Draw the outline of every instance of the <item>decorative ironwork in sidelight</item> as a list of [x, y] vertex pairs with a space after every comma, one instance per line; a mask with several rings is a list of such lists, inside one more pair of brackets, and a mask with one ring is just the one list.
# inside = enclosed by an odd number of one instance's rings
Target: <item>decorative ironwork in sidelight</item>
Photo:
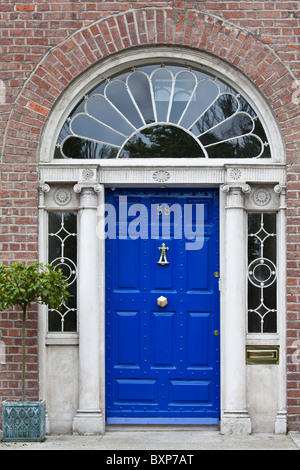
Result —
[[62, 305], [61, 311], [54, 309], [49, 309], [48, 326], [48, 330], [54, 332], [72, 332], [77, 330], [77, 216], [76, 212], [49, 212], [49, 263], [56, 269], [60, 269], [66, 277], [68, 282], [68, 289], [71, 295], [68, 300], [68, 305]]
[[276, 254], [276, 213], [249, 213], [248, 216], [248, 333], [273, 333], [277, 331], [277, 277]]

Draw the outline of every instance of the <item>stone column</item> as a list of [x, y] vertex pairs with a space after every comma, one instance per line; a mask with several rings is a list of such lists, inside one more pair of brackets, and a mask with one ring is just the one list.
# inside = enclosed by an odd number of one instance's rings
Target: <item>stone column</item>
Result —
[[278, 275], [277, 284], [279, 304], [277, 309], [278, 313], [278, 331], [280, 338], [280, 356], [278, 380], [278, 410], [275, 423], [275, 434], [285, 434], [287, 431], [287, 403], [286, 372], [286, 291], [287, 282], [286, 277], [286, 222], [286, 188], [284, 184], [279, 184], [274, 187], [275, 193], [279, 195], [278, 228], [277, 239], [279, 240], [278, 247]]
[[[38, 305], [38, 320], [39, 324], [38, 333], [38, 342], [39, 374], [39, 399], [47, 399], [47, 384], [46, 361], [46, 351], [45, 340], [47, 329], [48, 307], [40, 303]], [[40, 182], [38, 189], [39, 205], [38, 204], [39, 218], [39, 238], [38, 247], [39, 257], [38, 261], [41, 263], [48, 263], [47, 248], [47, 212], [45, 206], [45, 194], [50, 191], [50, 186], [46, 183]], [[46, 408], [46, 431], [48, 434], [50, 430], [49, 423], [49, 416]], [[46, 405], [47, 407], [47, 400]]]
[[223, 371], [224, 375], [222, 383], [223, 390], [223, 397], [221, 423], [221, 434], [251, 434], [251, 422], [247, 410], [246, 387], [246, 359], [245, 355], [246, 333], [246, 314], [247, 310], [246, 299], [246, 243], [244, 201], [244, 193], [250, 192], [250, 186], [242, 183], [222, 185], [221, 190], [226, 193], [225, 250], [225, 264], [224, 268], [225, 278], [225, 306], [224, 319], [221, 332], [223, 345], [222, 349], [224, 366]]
[[74, 185], [74, 191], [80, 194], [80, 202], [78, 236], [78, 309], [79, 351], [79, 408], [73, 422], [73, 432], [79, 434], [102, 434], [104, 430], [104, 417], [100, 405], [100, 317], [99, 256], [99, 241], [97, 235], [97, 218], [98, 194], [105, 189], [99, 184], [85, 182]]

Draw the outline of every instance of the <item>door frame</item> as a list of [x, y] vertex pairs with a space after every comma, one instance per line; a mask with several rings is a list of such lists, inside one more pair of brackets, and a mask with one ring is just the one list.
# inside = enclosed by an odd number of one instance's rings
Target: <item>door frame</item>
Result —
[[[271, 194], [271, 205], [266, 209], [274, 208], [279, 211], [280, 239], [283, 240], [285, 233], [285, 194], [284, 185], [274, 183], [282, 180], [284, 173], [283, 167], [279, 168], [268, 175], [268, 170], [259, 167], [260, 178], [264, 175], [268, 182], [261, 185], [255, 183], [250, 185], [246, 183], [250, 178], [251, 168], [241, 165], [224, 165], [222, 180], [208, 185], [208, 168], [204, 171], [198, 167], [193, 169], [201, 181], [197, 184], [188, 183], [191, 173], [191, 168], [156, 169], [152, 167], [146, 169], [132, 168], [127, 172], [114, 174], [115, 180], [121, 179], [127, 183], [106, 184], [102, 186], [125, 187], [149, 187], [149, 184], [128, 184], [128, 179], [136, 181], [138, 173], [141, 177], [140, 180], [152, 178], [159, 172], [162, 178], [159, 186], [174, 187], [219, 187], [220, 258], [220, 333], [221, 383], [220, 387], [221, 403], [220, 429], [222, 434], [241, 432], [243, 434], [251, 434], [252, 427], [251, 418], [248, 410], [247, 379], [247, 367], [245, 357], [245, 350], [246, 344], [265, 342], [280, 342], [283, 353], [285, 346], [283, 332], [285, 327], [284, 320], [284, 283], [279, 293], [282, 314], [277, 335], [248, 336], [246, 329], [247, 295], [246, 276], [247, 226], [246, 215], [249, 210], [261, 210], [261, 206], [257, 205], [252, 197], [257, 188], [268, 188]], [[278, 377], [279, 396], [278, 401], [278, 411], [275, 424], [279, 430], [285, 429], [286, 411], [281, 412], [280, 407], [285, 410], [285, 399], [284, 388], [281, 384], [281, 377], [285, 377], [285, 362], [281, 361]], [[282, 270], [285, 264], [285, 252], [281, 250], [279, 263], [282, 281], [284, 277]], [[233, 304], [231, 293], [237, 286], [241, 302]], [[240, 224], [240, 231], [232, 231], [230, 224]], [[233, 256], [239, 250], [239, 266], [237, 270], [235, 263], [237, 258]], [[103, 405], [102, 409], [105, 414], [105, 387], [102, 394]], [[102, 178], [105, 179], [106, 169], [102, 169]], [[216, 172], [214, 182], [222, 175]], [[107, 172], [107, 176], [112, 177], [111, 167]], [[242, 243], [237, 242], [242, 238]], [[235, 377], [239, 377], [238, 383]], [[234, 279], [230, 278], [233, 273]], [[230, 315], [233, 310], [234, 316]], [[175, 180], [177, 184], [171, 183]]]
[[[277, 369], [275, 386], [278, 391], [278, 409], [275, 425], [278, 432], [285, 432], [286, 426], [285, 346], [286, 316], [285, 311], [286, 285], [285, 280], [286, 248], [285, 189], [284, 185], [285, 171], [284, 165], [264, 167], [258, 163], [250, 166], [241, 163], [206, 166], [193, 163], [185, 166], [180, 162], [171, 167], [154, 161], [146, 167], [117, 165], [118, 161], [80, 165], [73, 163], [67, 165], [63, 163], [40, 166], [40, 199], [39, 206], [40, 238], [39, 253], [41, 262], [47, 262], [47, 210], [52, 209], [62, 210], [62, 206], [56, 204], [53, 198], [56, 188], [64, 186], [73, 194], [71, 200], [63, 209], [78, 210], [79, 218], [79, 259], [84, 260], [85, 254], [87, 230], [82, 218], [86, 216], [97, 229], [97, 237], [93, 246], [93, 284], [95, 311], [95, 325], [89, 325], [89, 319], [85, 320], [94, 334], [93, 344], [85, 340], [88, 333], [79, 329], [79, 334], [56, 335], [47, 332], [47, 313], [45, 307], [41, 306], [39, 314], [40, 327], [39, 331], [40, 363], [40, 397], [48, 398], [46, 352], [60, 345], [78, 345], [78, 365], [79, 369], [78, 388], [78, 408], [73, 423], [73, 431], [79, 433], [90, 432], [105, 433], [105, 325], [104, 321], [105, 301], [104, 281], [105, 277], [104, 248], [104, 228], [99, 220], [103, 211], [105, 187], [188, 187], [219, 187], [220, 254], [221, 390], [221, 430], [224, 434], [240, 430], [245, 433], [251, 432], [251, 421], [247, 410], [249, 398], [247, 394], [245, 350], [246, 344], [280, 344], [282, 359]], [[280, 313], [277, 335], [246, 335], [246, 210], [262, 211], [260, 210], [277, 210], [279, 235], [278, 270], [279, 274], [278, 309]], [[235, 262], [231, 256], [234, 252], [236, 231], [228, 230], [229, 217], [238, 219], [243, 242], [240, 246], [242, 263], [238, 274], [243, 303], [233, 306], [229, 303], [233, 280], [227, 275]], [[79, 276], [79, 297], [81, 301], [78, 312], [79, 319], [83, 324], [91, 306], [86, 305], [84, 276]], [[94, 373], [92, 385], [95, 389], [93, 411], [87, 398], [90, 387], [83, 377], [83, 371], [91, 370], [91, 363]], [[262, 207], [257, 204], [253, 195], [259, 187], [270, 192], [270, 202]], [[231, 391], [232, 376], [240, 378], [235, 397]], [[233, 307], [239, 319], [242, 311], [241, 323], [237, 324], [229, 314]], [[228, 345], [233, 359], [226, 359]], [[245, 182], [251, 181], [251, 186]]]
[[[110, 418], [109, 423], [106, 417], [106, 424], [162, 424], [169, 425], [173, 424], [180, 425], [188, 424], [209, 425], [219, 425], [221, 410], [220, 408], [218, 417], [204, 417], [200, 418], [188, 417], [184, 418], [180, 417], [150, 417], [118, 418]], [[214, 259], [214, 267], [217, 262], [217, 270], [219, 270], [220, 262], [220, 252], [219, 248], [220, 238], [220, 207], [219, 203], [220, 195], [217, 187], [212, 187], [207, 188], [201, 187], [192, 188], [188, 187], [180, 188], [173, 188], [169, 185], [168, 188], [152, 188], [146, 187], [138, 188], [126, 187], [124, 195], [128, 197], [134, 195], [134, 190], [139, 189], [143, 190], [156, 191], [158, 190], [163, 197], [159, 198], [163, 200], [164, 194], [164, 190], [172, 191], [176, 192], [178, 189], [182, 190], [182, 194], [188, 194], [191, 190], [200, 191], [204, 189], [213, 190], [218, 193], [214, 197], [218, 197], [218, 218], [217, 222], [218, 226], [218, 236], [213, 247], [213, 252], [211, 255]], [[217, 366], [218, 368], [219, 376], [218, 380], [219, 394], [219, 404], [221, 409], [221, 392], [220, 390], [221, 384], [221, 380], [220, 376], [221, 372], [220, 368], [221, 357], [220, 342], [218, 346], [219, 350], [216, 354], [213, 347], [213, 355], [217, 354], [218, 357], [214, 359], [214, 371]], [[219, 304], [217, 308], [218, 311], [214, 314], [219, 331], [221, 322], [220, 313], [220, 291], [214, 291], [218, 298], [216, 301]], [[215, 219], [216, 215], [214, 212], [211, 222], [213, 222], [215, 228]], [[105, 356], [106, 356], [107, 347], [107, 339], [105, 336]], [[105, 303], [105, 319], [107, 322], [107, 306]], [[105, 402], [106, 400], [107, 387], [105, 382]], [[106, 292], [107, 283], [104, 287]], [[106, 201], [106, 190], [105, 192], [105, 203]], [[105, 266], [107, 261], [105, 258]], [[105, 412], [106, 410], [106, 402], [105, 404]], [[115, 188], [116, 190], [121, 188]], [[105, 357], [105, 362], [107, 358]]]

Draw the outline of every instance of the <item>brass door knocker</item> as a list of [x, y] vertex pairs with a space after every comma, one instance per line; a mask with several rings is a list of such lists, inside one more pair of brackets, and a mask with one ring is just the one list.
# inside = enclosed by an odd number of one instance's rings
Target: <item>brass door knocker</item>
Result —
[[164, 243], [163, 242], [162, 247], [157, 248], [159, 249], [161, 253], [159, 261], [158, 260], [157, 264], [163, 265], [167, 265], [170, 263], [167, 260], [166, 255], [166, 251], [167, 251], [170, 249], [164, 245], [166, 244]]

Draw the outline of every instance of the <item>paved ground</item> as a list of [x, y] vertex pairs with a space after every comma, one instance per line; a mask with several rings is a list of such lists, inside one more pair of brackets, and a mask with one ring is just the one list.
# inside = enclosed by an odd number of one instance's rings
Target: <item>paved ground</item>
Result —
[[[136, 451], [141, 450], [150, 450], [154, 452], [171, 450], [177, 454], [181, 452], [197, 450], [300, 450], [300, 433], [293, 433], [286, 435], [262, 434], [254, 434], [247, 436], [223, 436], [217, 431], [200, 431], [187, 430], [183, 431], [108, 431], [102, 436], [78, 436], [54, 435], [48, 436], [44, 442], [40, 443], [8, 443], [0, 442], [0, 450], [88, 450], [121, 451], [135, 451], [132, 455], [137, 455]], [[111, 453], [112, 456], [119, 454]], [[106, 451], [105, 455], [110, 455]]]

